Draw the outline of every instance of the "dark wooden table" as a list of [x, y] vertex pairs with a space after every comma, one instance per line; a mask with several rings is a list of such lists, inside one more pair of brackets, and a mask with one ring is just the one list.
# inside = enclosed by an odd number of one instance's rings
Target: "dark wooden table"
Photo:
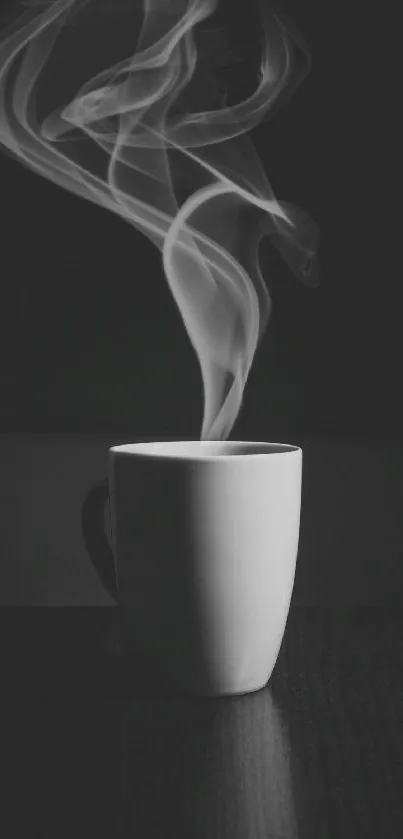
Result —
[[2, 732], [1, 760], [5, 769], [0, 812], [2, 836], [35, 839], [87, 838], [186, 839], [287, 839], [400, 839], [403, 835], [403, 698], [402, 613], [380, 608], [341, 609], [292, 607], [277, 666], [267, 687], [258, 693], [233, 698], [203, 699], [181, 694], [161, 684], [124, 649], [121, 639], [118, 608], [1, 608]]

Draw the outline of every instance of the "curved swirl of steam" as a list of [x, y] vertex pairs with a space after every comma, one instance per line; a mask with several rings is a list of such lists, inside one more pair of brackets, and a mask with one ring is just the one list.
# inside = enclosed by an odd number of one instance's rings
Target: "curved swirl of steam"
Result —
[[[215, 11], [219, 0], [115, 0], [113, 16], [124, 15], [123, 5], [142, 12], [141, 26], [132, 55], [90, 79], [67, 105], [37, 124], [35, 96], [38, 80], [63, 26], [88, 10], [88, 0], [28, 0], [26, 12], [0, 35], [0, 142], [8, 153], [47, 179], [121, 216], [160, 247], [166, 278], [199, 361], [204, 389], [203, 439], [224, 439], [229, 435], [242, 403], [243, 393], [258, 342], [263, 335], [271, 309], [270, 297], [259, 268], [258, 250], [261, 239], [268, 234], [297, 277], [310, 287], [318, 284], [315, 258], [318, 237], [316, 225], [299, 210], [276, 200], [251, 141], [244, 135], [265, 117], [290, 80], [293, 53], [290, 36], [278, 18], [261, 3], [261, 27], [263, 43], [255, 93], [237, 104], [196, 111], [183, 106], [199, 61], [194, 28]], [[67, 134], [77, 130], [84, 133], [108, 155], [107, 177], [102, 179], [65, 155], [61, 149]], [[97, 0], [90, 21], [95, 24], [107, 11], [104, 0]], [[179, 207], [176, 193], [198, 178], [199, 182]], [[211, 96], [211, 76], [206, 72], [199, 82], [205, 96]]]

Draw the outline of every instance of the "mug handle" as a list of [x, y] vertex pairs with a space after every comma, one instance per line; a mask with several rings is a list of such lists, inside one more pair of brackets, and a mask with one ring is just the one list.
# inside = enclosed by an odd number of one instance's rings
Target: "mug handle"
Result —
[[105, 505], [109, 499], [109, 479], [104, 479], [93, 486], [86, 495], [81, 510], [81, 530], [89, 557], [102, 583], [112, 598], [118, 603], [118, 593], [114, 560], [114, 556], [105, 533], [104, 518]]

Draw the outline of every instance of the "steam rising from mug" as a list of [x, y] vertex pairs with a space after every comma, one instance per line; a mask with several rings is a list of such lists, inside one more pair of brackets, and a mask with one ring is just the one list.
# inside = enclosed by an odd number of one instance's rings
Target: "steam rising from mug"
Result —
[[[259, 268], [258, 250], [261, 239], [268, 234], [296, 276], [309, 287], [319, 284], [315, 259], [318, 240], [317, 226], [301, 211], [276, 199], [252, 143], [244, 134], [264, 119], [287, 85], [294, 90], [309, 69], [309, 54], [300, 35], [289, 31], [263, 0], [258, 0], [261, 43], [256, 45], [255, 92], [230, 106], [219, 71], [220, 46], [210, 47], [221, 30], [212, 28], [204, 40], [202, 22], [220, 11], [220, 0], [80, 0], [28, 0], [24, 13], [0, 34], [0, 141], [10, 155], [49, 180], [120, 215], [161, 249], [165, 274], [201, 367], [204, 392], [202, 439], [224, 439], [229, 435], [241, 406], [244, 389], [258, 343], [266, 327], [271, 308], [270, 297]], [[65, 106], [38, 123], [36, 105], [37, 83], [63, 26], [82, 27], [83, 31], [109, 19], [122, 23], [122, 45], [136, 28], [130, 56], [92, 77]], [[105, 178], [100, 177], [62, 151], [74, 133], [86, 134], [108, 156]], [[293, 42], [303, 51], [307, 65], [296, 80], [291, 79], [295, 68]], [[141, 12], [141, 25], [130, 30], [126, 15]], [[63, 56], [62, 69], [64, 81], [70, 71]], [[93, 32], [88, 44], [88, 56], [93, 49]], [[246, 1], [244, 15], [250, 14], [251, 5]], [[75, 53], [69, 59], [74, 70]], [[181, 190], [183, 203], [177, 202]]]

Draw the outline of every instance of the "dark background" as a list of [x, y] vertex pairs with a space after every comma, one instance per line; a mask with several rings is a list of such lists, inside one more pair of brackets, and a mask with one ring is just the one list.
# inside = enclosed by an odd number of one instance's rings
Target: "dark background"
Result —
[[[310, 558], [297, 581], [302, 602], [345, 597], [345, 574], [354, 573], [353, 597], [359, 600], [364, 578], [364, 602], [400, 598], [402, 575], [402, 397], [401, 265], [393, 253], [400, 236], [392, 231], [394, 185], [390, 178], [387, 128], [382, 120], [382, 63], [374, 49], [378, 24], [346, 4], [296, 3], [276, 2], [277, 11], [290, 15], [312, 51], [312, 71], [287, 105], [251, 133], [277, 197], [304, 207], [321, 229], [321, 286], [314, 290], [304, 288], [265, 241], [260, 252], [263, 269], [273, 301], [273, 311], [246, 385], [243, 407], [231, 434], [232, 439], [275, 440], [309, 445], [305, 459], [306, 478], [300, 552]], [[200, 437], [203, 396], [199, 366], [163, 274], [159, 252], [148, 240], [114, 215], [59, 188], [0, 153], [2, 225], [0, 336], [0, 428], [8, 461], [6, 473], [12, 481], [20, 439], [40, 440], [35, 454], [24, 459], [14, 492], [23, 494], [32, 480], [32, 464], [45, 464], [44, 441], [68, 434], [87, 441], [94, 435], [102, 434], [101, 451], [120, 439]], [[80, 479], [83, 487], [104, 473], [107, 462], [91, 454]], [[45, 111], [59, 104], [52, 79], [41, 100]], [[25, 599], [21, 573], [3, 597]], [[43, 500], [43, 517], [55, 486], [48, 469]], [[79, 86], [94, 68], [81, 72], [78, 48], [73, 69]], [[247, 4], [233, 3], [225, 13], [243, 15]], [[45, 581], [32, 599], [46, 602]], [[89, 443], [77, 445], [82, 463]], [[15, 538], [6, 535], [5, 551], [11, 551]], [[66, 88], [74, 92], [73, 80], [66, 80]], [[86, 31], [76, 34], [85, 43]]]
[[[303, 206], [321, 229], [321, 285], [316, 291], [303, 288], [265, 239], [261, 251], [263, 270], [273, 301], [273, 310], [263, 342], [258, 349], [245, 392], [244, 404], [231, 437], [267, 439], [271, 433], [299, 436], [402, 438], [403, 412], [399, 383], [402, 369], [401, 290], [397, 268], [390, 270], [391, 241], [382, 241], [380, 210], [375, 197], [380, 165], [376, 121], [373, 117], [370, 92], [366, 90], [365, 26], [360, 38], [350, 11], [348, 25], [339, 3], [333, 10], [311, 0], [303, 4], [278, 2], [276, 8], [289, 14], [305, 38], [312, 54], [312, 70], [290, 101], [267, 122], [251, 133], [277, 197]], [[77, 197], [24, 169], [20, 164], [0, 154], [1, 202], [5, 210], [2, 225], [1, 388], [0, 428], [5, 431], [127, 431], [136, 436], [200, 436], [203, 398], [199, 367], [162, 270], [159, 251], [139, 233], [111, 213]], [[79, 85], [86, 77], [80, 71], [76, 49], [74, 69]], [[72, 43], [89, 38], [84, 29]]]

